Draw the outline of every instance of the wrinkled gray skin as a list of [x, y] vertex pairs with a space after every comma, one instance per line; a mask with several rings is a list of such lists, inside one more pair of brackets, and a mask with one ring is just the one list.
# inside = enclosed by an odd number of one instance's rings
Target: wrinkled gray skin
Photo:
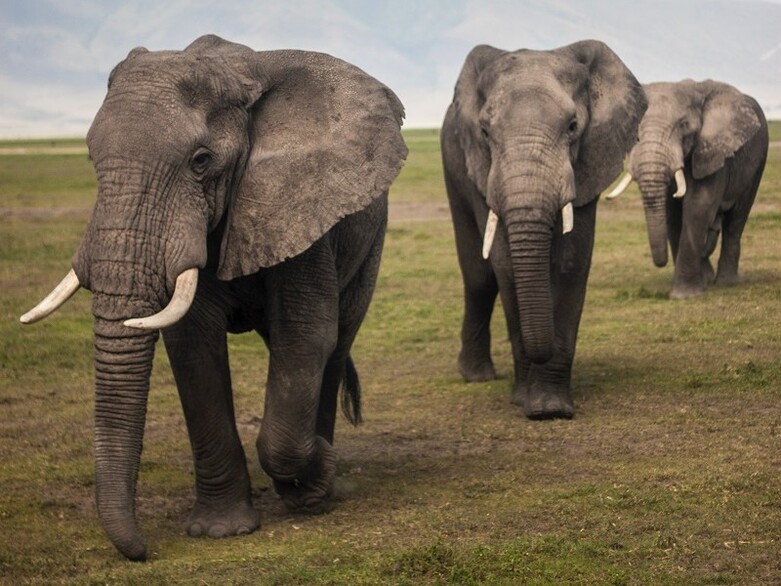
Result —
[[[768, 151], [768, 128], [763, 112], [754, 99], [726, 84], [708, 80], [701, 82], [686, 80], [676, 83], [655, 83], [644, 86], [650, 104], [640, 126], [639, 141], [630, 154], [628, 167], [642, 194], [653, 261], [659, 267], [667, 265], [669, 240], [675, 265], [671, 298], [680, 299], [701, 295], [710, 282], [727, 285], [737, 282], [741, 237], [763, 173]], [[673, 178], [675, 171], [684, 168], [687, 190], [683, 198], [672, 198], [677, 187]], [[721, 231], [722, 242], [716, 275], [709, 260]]]
[[124, 327], [123, 319], [154, 314], [169, 302], [177, 275], [193, 266], [201, 269], [196, 296], [187, 316], [162, 332], [186, 418], [194, 459], [197, 497], [186, 526], [190, 535], [219, 537], [252, 532], [260, 523], [251, 501], [249, 477], [234, 418], [226, 334], [254, 330], [264, 338], [270, 353], [264, 417], [256, 445], [260, 461], [290, 510], [318, 512], [326, 507], [335, 471], [333, 440], [338, 388], [345, 384], [351, 418], [359, 419], [359, 387], [349, 352], [372, 295], [380, 260], [387, 215], [387, 191], [407, 154], [400, 132], [403, 107], [389, 89], [353, 66], [326, 55], [296, 51], [259, 52], [206, 35], [183, 51], [157, 52], [135, 49], [111, 74], [107, 96], [88, 134], [88, 147], [99, 181], [98, 200], [73, 266], [81, 284], [93, 292], [96, 387], [96, 486], [99, 517], [109, 537], [122, 554], [137, 561], [147, 555], [135, 518], [134, 503], [156, 333]]
[[[484, 381], [496, 376], [490, 353], [490, 321], [497, 293], [501, 296], [513, 351], [515, 378], [511, 401], [522, 406], [529, 419], [570, 418], [575, 414], [571, 394], [571, 370], [592, 254], [598, 194], [621, 172], [623, 158], [636, 140], [638, 123], [647, 105], [641, 86], [617, 56], [603, 42], [583, 41], [553, 51], [504, 51], [485, 45], [475, 47], [466, 59], [441, 131], [444, 171], [465, 293], [465, 309], [458, 366], [466, 381]], [[489, 207], [500, 217], [496, 238], [488, 261], [482, 259], [481, 250]], [[568, 201], [574, 204], [574, 230], [563, 236], [561, 210]]]

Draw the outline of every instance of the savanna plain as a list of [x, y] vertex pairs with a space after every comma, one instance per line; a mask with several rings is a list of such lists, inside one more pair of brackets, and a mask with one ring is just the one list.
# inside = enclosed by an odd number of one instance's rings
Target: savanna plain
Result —
[[[59, 312], [35, 326], [21, 326], [17, 318], [51, 289], [68, 269], [95, 197], [95, 180], [81, 140], [0, 142], [0, 584], [412, 584], [781, 584], [781, 146], [773, 146], [757, 200], [743, 238], [742, 283], [688, 301], [668, 301], [673, 268], [656, 269], [650, 259], [640, 198], [634, 186], [617, 200], [600, 202], [594, 258], [574, 369], [575, 419], [532, 423], [509, 403], [512, 368], [509, 344], [500, 310], [493, 321], [494, 358], [500, 378], [489, 383], [465, 384], [456, 371], [462, 291], [441, 172], [436, 130], [405, 131], [411, 155], [391, 192], [391, 214], [377, 294], [352, 352], [363, 382], [364, 424], [354, 429], [342, 418], [337, 426], [338, 473], [335, 509], [319, 517], [289, 516], [258, 464], [253, 441], [262, 422], [267, 355], [257, 335], [230, 336], [237, 417], [251, 472], [256, 506], [262, 511], [263, 526], [250, 536], [220, 540], [187, 538], [182, 526], [193, 497], [192, 461], [185, 426], [164, 348], [157, 346], [138, 490], [138, 517], [152, 556], [147, 564], [124, 561], [102, 533], [94, 506], [90, 294], [82, 290]], [[781, 141], [781, 122], [772, 124], [771, 140]]]

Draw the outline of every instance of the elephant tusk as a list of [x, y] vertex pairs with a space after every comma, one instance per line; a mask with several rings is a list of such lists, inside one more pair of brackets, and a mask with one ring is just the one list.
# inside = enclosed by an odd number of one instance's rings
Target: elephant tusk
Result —
[[20, 322], [24, 324], [30, 324], [38, 321], [46, 317], [55, 311], [65, 303], [81, 286], [74, 270], [72, 268], [58, 285], [37, 305], [32, 309], [20, 317]]
[[674, 176], [677, 188], [676, 192], [673, 195], [673, 197], [678, 198], [683, 197], [687, 191], [687, 187], [684, 172], [682, 168], [680, 168], [676, 171]]
[[193, 301], [197, 287], [198, 277], [198, 268], [191, 268], [181, 273], [177, 278], [174, 293], [168, 305], [159, 312], [151, 316], [126, 320], [123, 324], [128, 327], [147, 330], [157, 330], [173, 325], [187, 313]]
[[574, 215], [573, 206], [571, 202], [565, 205], [562, 209], [562, 233], [566, 234], [572, 231], [574, 227]]
[[495, 237], [498, 221], [498, 217], [493, 210], [489, 210], [486, 226], [482, 251], [482, 255], [484, 259], [488, 259], [489, 257], [493, 242]]
[[620, 195], [627, 188], [631, 182], [633, 178], [631, 174], [627, 172], [619, 183], [606, 197], [606, 199], [613, 199]]

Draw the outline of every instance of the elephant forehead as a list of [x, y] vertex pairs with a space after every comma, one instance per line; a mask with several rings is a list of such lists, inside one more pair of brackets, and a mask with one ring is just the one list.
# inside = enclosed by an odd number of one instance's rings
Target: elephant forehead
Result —
[[550, 84], [556, 84], [566, 86], [582, 83], [587, 77], [587, 68], [582, 64], [570, 58], [558, 53], [550, 51], [536, 51], [523, 49], [504, 55], [495, 61], [487, 71], [490, 76], [494, 78], [494, 83], [500, 83], [512, 80], [533, 86], [540, 86]]
[[681, 109], [693, 104], [696, 95], [693, 84], [684, 82], [677, 83], [659, 82], [644, 86], [648, 103], [648, 110], [661, 109]]
[[[108, 157], [143, 155], [145, 151], [160, 154], [164, 151], [176, 157], [176, 146], [180, 144], [187, 148], [196, 142], [205, 138], [207, 109], [198, 107], [196, 100], [187, 89], [198, 83], [196, 78], [203, 77], [195, 69], [181, 74], [177, 68], [166, 69], [160, 65], [164, 60], [150, 60], [156, 66], [148, 68], [136, 64], [125, 66], [113, 79], [105, 99], [93, 122], [87, 137], [91, 155], [96, 160]], [[167, 60], [180, 60], [177, 55]]]
[[91, 157], [95, 161], [111, 158], [142, 159], [149, 155], [161, 158], [169, 155], [176, 160], [181, 154], [178, 147], [187, 148], [205, 138], [205, 117], [201, 112], [185, 106], [174, 92], [161, 92], [153, 98], [141, 92], [134, 92], [135, 98], [127, 93], [113, 95], [107, 98], [94, 120], [87, 137]]

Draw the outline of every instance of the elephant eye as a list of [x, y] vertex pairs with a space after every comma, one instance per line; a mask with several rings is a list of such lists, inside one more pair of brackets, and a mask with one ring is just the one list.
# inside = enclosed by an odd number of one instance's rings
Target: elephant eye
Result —
[[210, 165], [213, 159], [213, 155], [207, 149], [199, 149], [192, 157], [190, 166], [193, 172], [198, 175], [203, 175]]
[[568, 127], [568, 133], [572, 135], [578, 132], [578, 124], [576, 119], [572, 119]]
[[486, 140], [490, 138], [490, 132], [487, 125], [488, 124], [482, 123], [480, 125], [480, 130], [482, 137]]

